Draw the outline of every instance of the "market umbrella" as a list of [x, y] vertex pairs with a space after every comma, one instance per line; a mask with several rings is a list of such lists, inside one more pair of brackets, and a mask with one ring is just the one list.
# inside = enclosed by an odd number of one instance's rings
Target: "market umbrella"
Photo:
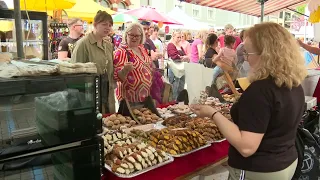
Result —
[[167, 17], [168, 16], [163, 15], [156, 10], [155, 8], [147, 7], [142, 7], [135, 9], [133, 9], [123, 13], [128, 14], [136, 17], [140, 20], [148, 20], [156, 22], [156, 23], [161, 22], [164, 24], [181, 24], [181, 23], [177, 21]]
[[[104, 11], [105, 11], [110, 14], [115, 14], [115, 12], [108, 8], [106, 8], [100, 5], [92, 0], [76, 0], [76, 4], [70, 9], [65, 9], [65, 13], [66, 12], [68, 17], [73, 18], [80, 18], [85, 21], [89, 22], [93, 22], [93, 19], [99, 10]], [[52, 12], [48, 12], [49, 15], [52, 15]]]
[[76, 0], [20, 0], [20, 4], [21, 10], [25, 10], [42, 11], [52, 10], [67, 9], [71, 8], [76, 4]]
[[120, 24], [130, 22], [135, 22], [137, 21], [137, 17], [132, 16], [132, 15], [122, 13], [120, 14], [114, 15], [113, 18], [113, 22], [116, 24]]
[[316, 23], [320, 22], [320, 1], [318, 0], [311, 0], [308, 5], [308, 10], [310, 11], [310, 15], [309, 20], [311, 23]]
[[4, 20], [0, 20], [0, 28], [1, 26], [0, 30], [3, 32], [5, 32], [13, 30], [14, 25], [13, 21]]

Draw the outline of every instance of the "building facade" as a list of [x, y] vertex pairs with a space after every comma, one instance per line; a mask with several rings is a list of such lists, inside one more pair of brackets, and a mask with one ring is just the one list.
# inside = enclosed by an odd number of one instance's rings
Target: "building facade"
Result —
[[136, 8], [142, 6], [149, 6], [157, 8], [157, 10], [161, 12], [166, 13], [170, 12], [176, 6], [180, 8], [188, 15], [198, 21], [207, 23], [213, 27], [219, 27], [219, 28], [223, 27], [227, 24], [231, 24], [234, 26], [239, 28], [249, 26], [259, 22], [259, 18], [243, 14], [232, 12], [214, 8], [205, 7], [198, 5], [182, 2], [178, 0], [131, 0], [131, 4], [130, 8]]

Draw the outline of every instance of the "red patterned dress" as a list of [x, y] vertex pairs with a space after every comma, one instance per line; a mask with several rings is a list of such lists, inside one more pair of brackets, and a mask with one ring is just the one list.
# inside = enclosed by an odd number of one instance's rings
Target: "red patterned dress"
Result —
[[[125, 98], [131, 102], [143, 102], [150, 94], [150, 90], [152, 83], [152, 62], [145, 48], [141, 44], [139, 47], [140, 52], [143, 57], [143, 59], [133, 53], [133, 51], [129, 49], [127, 45], [121, 45], [114, 53], [114, 77], [117, 82], [117, 86], [116, 95], [119, 102]], [[128, 74], [125, 81], [123, 81], [118, 77], [118, 72], [122, 70], [124, 66], [124, 63], [129, 61], [133, 63], [134, 70], [129, 73]]]

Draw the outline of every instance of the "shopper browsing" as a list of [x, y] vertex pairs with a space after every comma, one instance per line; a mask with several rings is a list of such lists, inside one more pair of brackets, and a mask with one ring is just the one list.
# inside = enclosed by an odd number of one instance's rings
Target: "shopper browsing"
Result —
[[145, 49], [147, 49], [148, 53], [149, 57], [150, 56], [154, 63], [155, 67], [159, 68], [159, 66], [158, 59], [162, 57], [162, 53], [157, 50], [157, 49], [153, 42], [150, 38], [150, 36], [153, 32], [154, 31], [154, 27], [151, 27], [151, 22], [149, 21], [143, 21], [145, 20], [141, 21], [140, 22], [143, 27], [143, 28], [145, 35], [146, 38], [144, 44]]
[[[172, 37], [167, 47], [167, 51], [168, 57], [174, 61], [175, 62], [187, 62], [189, 61], [189, 57], [186, 54], [180, 43], [181, 39], [181, 34], [183, 34], [179, 31], [175, 31], [172, 33]], [[174, 100], [176, 100], [180, 92], [184, 89], [185, 83], [185, 76], [179, 77], [175, 76], [172, 69], [175, 67], [170, 67], [169, 72], [169, 81], [173, 86], [173, 96]]]
[[187, 37], [188, 33], [186, 32], [182, 32], [181, 35], [181, 39], [180, 44], [181, 46], [184, 50], [186, 55], [190, 58], [191, 54], [191, 46], [189, 42], [187, 41]]
[[202, 59], [204, 54], [203, 49], [204, 46], [203, 45], [208, 35], [208, 31], [206, 30], [202, 30], [200, 31], [199, 31], [194, 40], [191, 46], [191, 55], [190, 62], [193, 63], [199, 63], [199, 60]]
[[113, 20], [111, 15], [104, 11], [99, 11], [94, 18], [94, 22], [93, 24], [94, 28], [93, 31], [81, 39], [77, 42], [72, 54], [71, 61], [74, 62], [80, 62], [82, 63], [91, 62], [95, 63], [99, 74], [102, 80], [102, 92], [101, 90], [102, 99], [103, 113], [114, 113], [115, 111], [114, 83], [113, 72], [113, 47], [112, 43], [107, 40], [103, 39], [110, 34], [113, 24]]
[[120, 102], [120, 106], [119, 109], [123, 109], [125, 106], [125, 98], [130, 102], [142, 102], [150, 95], [150, 91], [152, 83], [152, 76], [153, 66], [152, 61], [143, 45], [145, 41], [146, 37], [144, 31], [143, 26], [138, 23], [131, 23], [127, 28], [124, 33], [124, 42], [120, 46], [114, 53], [114, 77], [117, 82], [117, 88], [116, 92], [117, 98]]
[[294, 38], [287, 30], [277, 23], [264, 23], [255, 25], [246, 32], [246, 38], [244, 42], [244, 56], [251, 68], [248, 77], [251, 83], [231, 109], [232, 122], [226, 118], [213, 107], [197, 105], [191, 107], [197, 115], [201, 117], [210, 117], [230, 144], [229, 153], [229, 180], [291, 180], [295, 172], [297, 165], [297, 150], [295, 144], [297, 129], [303, 115], [305, 102], [303, 89], [301, 84], [307, 75], [307, 71], [304, 64], [304, 59], [299, 51], [299, 47]]
[[83, 26], [83, 22], [82, 20], [78, 18], [75, 18], [68, 21], [68, 27], [70, 32], [69, 33], [68, 37], [63, 38], [59, 44], [58, 51], [58, 59], [62, 59], [71, 58], [72, 50], [73, 52], [74, 45], [80, 38], [83, 35], [84, 31]]
[[236, 40], [234, 45], [233, 48], [234, 49], [236, 49], [241, 42], [241, 41], [240, 37], [233, 35], [235, 34], [234, 32], [235, 28], [230, 24], [227, 24], [224, 29], [224, 31], [222, 35], [220, 36], [219, 37], [219, 46], [221, 47], [225, 47], [225, 45], [224, 41], [225, 35], [232, 36], [234, 36], [235, 40]]
[[[233, 67], [234, 67], [234, 65], [236, 57], [236, 52], [233, 48], [235, 43], [235, 38], [232, 36], [227, 35], [224, 37], [224, 41], [225, 47], [220, 48], [220, 50], [217, 56], [214, 57], [212, 61], [213, 63], [217, 63], [219, 61], [228, 66]], [[213, 69], [213, 79], [212, 84], [215, 84], [217, 78], [223, 71], [221, 67], [217, 66]]]
[[206, 67], [213, 68], [217, 65], [214, 62], [213, 64], [213, 60], [218, 54], [216, 50], [216, 49], [218, 46], [218, 38], [216, 34], [212, 33], [210, 34], [209, 34], [205, 42], [205, 62], [204, 64]]

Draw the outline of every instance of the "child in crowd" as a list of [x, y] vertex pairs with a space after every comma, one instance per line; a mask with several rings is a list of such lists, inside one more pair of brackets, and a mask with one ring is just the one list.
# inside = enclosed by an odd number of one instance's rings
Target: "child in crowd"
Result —
[[[233, 67], [236, 59], [236, 52], [233, 48], [236, 41], [235, 37], [229, 35], [225, 35], [224, 40], [224, 42], [225, 46], [221, 48], [218, 54], [218, 55], [213, 58], [213, 63], [220, 61], [228, 65], [229, 66]], [[223, 71], [220, 66], [216, 66], [213, 70], [214, 72], [213, 76], [213, 80], [212, 84], [215, 84], [217, 78]]]

